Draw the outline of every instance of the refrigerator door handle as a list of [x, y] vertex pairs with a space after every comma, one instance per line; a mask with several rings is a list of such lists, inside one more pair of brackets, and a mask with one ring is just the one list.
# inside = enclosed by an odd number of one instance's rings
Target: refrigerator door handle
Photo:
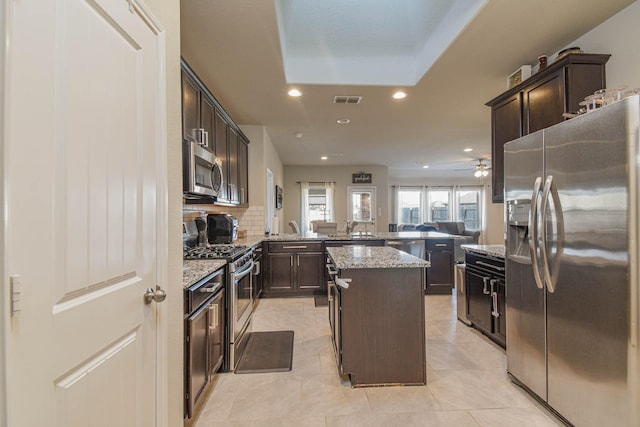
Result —
[[550, 293], [555, 293], [559, 271], [559, 260], [563, 251], [564, 229], [564, 222], [558, 194], [554, 186], [554, 179], [552, 175], [549, 175], [546, 180], [543, 192], [542, 205], [541, 203], [542, 219], [543, 226], [547, 221], [547, 215], [550, 196], [553, 201], [553, 211], [555, 215], [555, 221], [556, 229], [551, 241], [555, 244], [555, 252], [550, 260], [548, 257], [548, 242], [546, 230], [546, 225], [542, 235], [542, 255], [544, 276]]
[[538, 232], [538, 200], [542, 182], [542, 177], [537, 177], [535, 181], [531, 201], [529, 215], [529, 219], [530, 235], [529, 240], [530, 254], [532, 265], [533, 273], [536, 285], [539, 289], [544, 289], [544, 283], [539, 268], [538, 249], [537, 245], [539, 233]]

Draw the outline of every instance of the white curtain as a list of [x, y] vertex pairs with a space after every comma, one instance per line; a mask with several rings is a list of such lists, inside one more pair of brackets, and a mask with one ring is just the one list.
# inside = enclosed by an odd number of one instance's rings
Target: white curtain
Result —
[[299, 185], [301, 185], [301, 222], [300, 226], [302, 234], [310, 230], [309, 207], [309, 190], [310, 186], [308, 182], [303, 182]]
[[300, 223], [301, 232], [305, 232], [312, 231], [310, 222], [311, 220], [309, 201], [309, 191], [311, 187], [315, 190], [324, 188], [325, 192], [325, 209], [323, 219], [330, 222], [334, 221], [335, 216], [334, 207], [335, 184], [333, 182], [317, 183], [301, 182], [301, 206]]
[[326, 196], [326, 208], [329, 213], [328, 217], [328, 221], [332, 222], [335, 221], [334, 199], [335, 189], [335, 184], [332, 182], [328, 182], [324, 184], [325, 188]]

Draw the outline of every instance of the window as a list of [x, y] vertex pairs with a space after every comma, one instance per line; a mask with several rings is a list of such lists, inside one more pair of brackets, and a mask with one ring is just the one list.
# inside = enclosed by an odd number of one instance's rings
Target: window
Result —
[[420, 224], [426, 222], [460, 221], [465, 223], [465, 228], [478, 230], [482, 228], [482, 220], [483, 208], [482, 204], [483, 194], [483, 187], [477, 186], [426, 187], [395, 187], [395, 218], [394, 222], [398, 224]]
[[311, 221], [323, 221], [334, 222], [334, 211], [333, 207], [334, 203], [334, 183], [301, 183], [301, 189], [302, 193], [301, 198], [302, 202], [301, 215], [301, 231], [303, 232], [312, 230]]
[[429, 209], [427, 222], [451, 221], [451, 212], [450, 210], [452, 189], [433, 188], [428, 191]]
[[407, 224], [418, 224], [422, 223], [421, 206], [421, 201], [422, 189], [418, 187], [414, 188], [399, 188], [397, 192], [397, 205], [398, 209], [397, 213], [398, 223]]
[[457, 216], [457, 220], [465, 223], [465, 228], [470, 229], [480, 229], [482, 224], [480, 220], [481, 194], [480, 189], [470, 188], [461, 188], [456, 191]]

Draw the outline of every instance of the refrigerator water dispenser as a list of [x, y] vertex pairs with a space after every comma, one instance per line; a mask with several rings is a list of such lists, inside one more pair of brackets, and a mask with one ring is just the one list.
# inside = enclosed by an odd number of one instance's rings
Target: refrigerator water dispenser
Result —
[[525, 263], [530, 263], [529, 235], [529, 217], [531, 200], [527, 199], [521, 199], [508, 201], [507, 205], [508, 243], [506, 249], [506, 255], [512, 259]]

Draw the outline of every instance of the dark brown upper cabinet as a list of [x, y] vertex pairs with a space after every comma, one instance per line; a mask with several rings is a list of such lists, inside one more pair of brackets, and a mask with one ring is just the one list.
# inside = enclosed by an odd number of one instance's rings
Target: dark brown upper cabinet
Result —
[[573, 113], [579, 110], [579, 104], [585, 97], [606, 86], [605, 65], [611, 55], [601, 54], [570, 53], [521, 83], [486, 103], [492, 110], [492, 202], [501, 204], [504, 199], [504, 163], [503, 147], [505, 143], [522, 136], [564, 121], [563, 113]]

